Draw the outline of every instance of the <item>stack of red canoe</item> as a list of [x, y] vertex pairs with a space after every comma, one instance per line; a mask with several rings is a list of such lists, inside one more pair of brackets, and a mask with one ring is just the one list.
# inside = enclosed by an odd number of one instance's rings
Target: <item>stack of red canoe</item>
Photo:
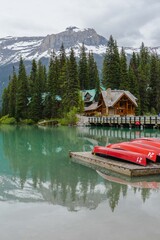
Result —
[[105, 147], [101, 146], [95, 146], [92, 152], [92, 154], [94, 154], [105, 157], [111, 157], [129, 162], [135, 163], [139, 165], [146, 166], [148, 161], [149, 160], [153, 162], [156, 162], [160, 156], [160, 139], [156, 138], [139, 138], [141, 139], [136, 139], [132, 140], [129, 142], [123, 142], [112, 144], [109, 145]]

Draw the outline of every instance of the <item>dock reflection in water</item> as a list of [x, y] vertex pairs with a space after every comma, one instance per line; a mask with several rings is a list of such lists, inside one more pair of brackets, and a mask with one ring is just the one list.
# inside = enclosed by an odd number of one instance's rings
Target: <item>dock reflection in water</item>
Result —
[[79, 128], [79, 135], [87, 137], [98, 141], [100, 143], [98, 144], [106, 145], [110, 143], [114, 143], [126, 140], [126, 141], [129, 140], [137, 138], [148, 137], [155, 137], [160, 138], [160, 130], [156, 129], [142, 129], [144, 130], [136, 129], [130, 129], [130, 130], [126, 128], [121, 129], [119, 128], [115, 128], [97, 127], [88, 127], [86, 128]]
[[[91, 151], [95, 145], [106, 145], [107, 142], [117, 142], [126, 140], [135, 135], [135, 131], [113, 129], [64, 127], [52, 128], [48, 127], [44, 128], [17, 126], [0, 127], [0, 212], [1, 240], [41, 240], [45, 239], [49, 240], [56, 239], [67, 240], [65, 239], [76, 240], [106, 240], [106, 238], [110, 240], [133, 240], [137, 239], [144, 240], [159, 240], [160, 232], [159, 226], [160, 218], [159, 214], [160, 210], [160, 190], [157, 188], [143, 188], [130, 186], [130, 180], [124, 179], [128, 184], [119, 183], [104, 179], [94, 169], [72, 162], [69, 157], [69, 151]], [[159, 131], [146, 131], [136, 133], [140, 138], [139, 134], [149, 137], [159, 135]], [[150, 179], [151, 182], [159, 182], [159, 178], [155, 179]], [[108, 176], [112, 173], [105, 172]], [[114, 177], [120, 177], [117, 175], [111, 175]]]
[[146, 177], [140, 178], [142, 177], [137, 178], [133, 178], [129, 180], [128, 178], [128, 180], [119, 176], [119, 177], [114, 176], [105, 174], [99, 171], [96, 172], [103, 178], [110, 182], [126, 185], [131, 187], [149, 189], [159, 189], [160, 187], [160, 177], [158, 180], [156, 176], [152, 177]]
[[[1, 166], [0, 173], [0, 200], [5, 201], [34, 202], [48, 202], [57, 205], [66, 206], [69, 211], [76, 211], [84, 207], [91, 209], [96, 209], [101, 202], [107, 199], [112, 210], [113, 211], [121, 198], [121, 194], [127, 196], [129, 185], [140, 189], [140, 183], [132, 183], [116, 180], [108, 176], [108, 183], [104, 180], [92, 169], [75, 163], [70, 160], [68, 154], [70, 150], [77, 151], [91, 151], [95, 145], [100, 144], [104, 145], [108, 142], [113, 142], [132, 137], [134, 138], [138, 131], [100, 128], [66, 128], [62, 127], [58, 128], [17, 127], [9, 127], [1, 128], [0, 134], [1, 150], [1, 155], [0, 162]], [[157, 187], [147, 188], [148, 191], [145, 195], [144, 181], [142, 185], [142, 199], [148, 198]], [[160, 132], [148, 131], [138, 132], [138, 136], [143, 135], [144, 137], [155, 136]], [[159, 186], [159, 182], [155, 182], [152, 186]], [[115, 188], [115, 183], [119, 185]]]

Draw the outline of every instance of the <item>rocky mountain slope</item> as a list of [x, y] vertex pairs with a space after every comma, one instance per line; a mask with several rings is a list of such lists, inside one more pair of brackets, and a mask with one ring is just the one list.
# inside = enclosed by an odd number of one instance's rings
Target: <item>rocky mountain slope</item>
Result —
[[69, 53], [71, 46], [75, 51], [78, 57], [80, 50], [80, 46], [84, 43], [88, 52], [91, 50], [96, 54], [103, 54], [105, 51], [107, 43], [107, 40], [103, 37], [97, 34], [95, 30], [90, 28], [86, 29], [79, 29], [75, 27], [69, 27], [63, 32], [56, 34], [48, 35], [45, 37], [8, 37], [0, 39], [0, 67], [11, 63], [15, 63], [19, 61], [20, 55], [26, 60], [30, 61], [34, 59], [49, 58], [53, 49], [56, 52], [58, 52], [63, 42], [67, 54]]
[[81, 44], [84, 43], [86, 48], [86, 52], [92, 51], [94, 53], [96, 61], [100, 68], [103, 59], [103, 55], [106, 51], [107, 41], [104, 37], [97, 34], [95, 30], [90, 28], [84, 29], [80, 29], [76, 27], [68, 27], [66, 30], [57, 34], [48, 35], [45, 37], [11, 37], [9, 36], [5, 38], [0, 38], [0, 95], [5, 86], [8, 84], [9, 75], [11, 75], [13, 66], [18, 70], [18, 63], [21, 56], [25, 61], [26, 66], [26, 70], [29, 72], [31, 65], [31, 61], [34, 59], [39, 60], [40, 58], [43, 64], [48, 65], [51, 54], [53, 50], [58, 53], [62, 44], [64, 45], [67, 56], [70, 52], [71, 47], [73, 48], [77, 57], [79, 56]]
[[[44, 65], [48, 65], [50, 56], [53, 49], [57, 54], [63, 42], [63, 44], [68, 55], [71, 47], [73, 48], [77, 57], [78, 57], [80, 52], [80, 48], [83, 42], [85, 44], [86, 52], [92, 51], [97, 62], [98, 68], [101, 69], [103, 60], [103, 56], [106, 51], [107, 43], [107, 39], [102, 36], [98, 35], [94, 29], [88, 28], [84, 29], [80, 29], [76, 27], [68, 27], [66, 30], [57, 34], [48, 35], [45, 37], [8, 37], [0, 39], [0, 91], [2, 92], [4, 86], [8, 84], [9, 75], [12, 73], [13, 64], [15, 67], [15, 69], [18, 69], [19, 60], [21, 56], [25, 60], [26, 68], [29, 72], [31, 65], [31, 61], [34, 59], [38, 60], [41, 59]], [[139, 52], [139, 48], [135, 49], [126, 47], [125, 50], [129, 56], [133, 51]], [[150, 48], [150, 51], [157, 51], [157, 53], [160, 53], [160, 46], [155, 48]]]

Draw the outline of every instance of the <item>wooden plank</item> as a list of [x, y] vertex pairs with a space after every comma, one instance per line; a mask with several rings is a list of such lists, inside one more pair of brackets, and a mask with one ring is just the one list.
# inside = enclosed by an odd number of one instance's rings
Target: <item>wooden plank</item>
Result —
[[160, 126], [160, 117], [158, 116], [135, 116], [133, 117], [129, 116], [125, 117], [121, 116], [117, 117], [118, 116], [108, 116], [107, 118], [103, 116], [99, 117], [91, 117], [88, 119], [88, 123], [91, 124], [95, 125], [106, 124], [110, 124], [119, 125], [117, 124], [126, 125], [136, 125], [136, 122], [140, 122], [140, 125], [145, 125], [145, 126], [149, 125], [156, 126]]
[[44, 120], [40, 122], [38, 122], [38, 125], [43, 126], [51, 125], [54, 126], [58, 126], [58, 121], [54, 120]]
[[69, 153], [70, 157], [80, 160], [82, 164], [85, 163], [93, 165], [91, 166], [99, 167], [116, 172], [122, 174], [126, 175], [131, 177], [136, 176], [136, 177], [141, 176], [153, 175], [160, 174], [160, 163], [148, 163], [146, 167], [130, 163], [124, 162], [118, 160], [114, 160], [107, 158], [105, 158], [94, 155], [90, 152], [71, 152]]

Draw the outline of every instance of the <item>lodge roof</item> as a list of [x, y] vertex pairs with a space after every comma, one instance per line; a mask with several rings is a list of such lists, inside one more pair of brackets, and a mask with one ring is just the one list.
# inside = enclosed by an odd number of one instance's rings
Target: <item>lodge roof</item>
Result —
[[84, 108], [85, 111], [89, 111], [96, 110], [98, 106], [98, 102], [95, 102], [93, 103], [89, 106]]
[[119, 100], [123, 95], [127, 96], [136, 107], [138, 106], [136, 101], [137, 99], [133, 94], [128, 91], [122, 90], [112, 90], [109, 88], [105, 91], [101, 91], [103, 99], [104, 99], [104, 104], [105, 102], [106, 107], [113, 107]]
[[86, 102], [92, 102], [94, 100], [96, 93], [96, 89], [93, 89], [89, 90], [85, 90], [81, 91], [82, 95], [82, 99]]
[[[103, 91], [101, 91], [102, 97], [107, 108], [108, 107], [114, 107], [114, 106], [124, 95], [128, 98], [129, 98], [132, 103], [137, 107], [138, 106], [136, 101], [137, 99], [133, 94], [128, 91], [122, 90], [111, 90], [109, 87], [107, 90]], [[95, 102], [90, 105], [91, 106], [85, 107], [85, 112], [88, 111], [93, 111], [98, 109], [99, 106], [100, 108], [101, 103], [99, 102]]]

